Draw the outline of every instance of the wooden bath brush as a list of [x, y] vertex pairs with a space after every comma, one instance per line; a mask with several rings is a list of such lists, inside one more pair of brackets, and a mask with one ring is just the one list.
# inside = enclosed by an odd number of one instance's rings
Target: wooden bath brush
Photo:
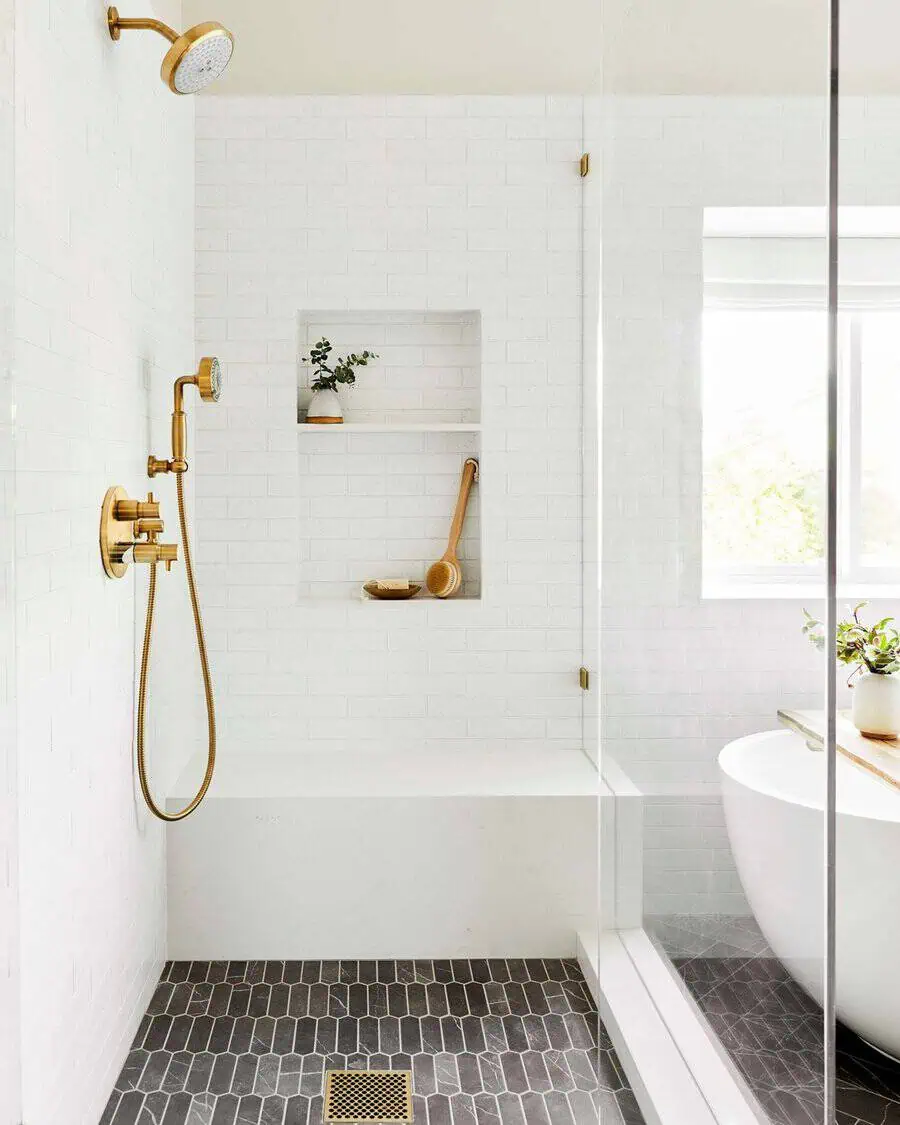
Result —
[[462, 583], [462, 570], [456, 553], [463, 526], [468, 500], [472, 485], [478, 476], [478, 461], [474, 458], [467, 458], [464, 464], [457, 503], [451, 526], [447, 549], [440, 560], [431, 565], [426, 576], [426, 584], [430, 593], [436, 598], [446, 598], [456, 594]]

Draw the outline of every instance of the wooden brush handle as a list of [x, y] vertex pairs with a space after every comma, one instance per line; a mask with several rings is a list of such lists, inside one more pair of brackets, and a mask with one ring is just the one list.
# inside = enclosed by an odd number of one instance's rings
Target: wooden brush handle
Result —
[[468, 458], [464, 465], [456, 507], [451, 525], [448, 546], [448, 553], [455, 554], [462, 530], [470, 491], [478, 471], [478, 461], [473, 458]]

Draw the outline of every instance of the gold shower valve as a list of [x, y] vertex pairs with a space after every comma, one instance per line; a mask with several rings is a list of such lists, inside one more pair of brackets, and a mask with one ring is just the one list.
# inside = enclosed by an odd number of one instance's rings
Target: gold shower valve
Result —
[[[121, 486], [114, 486], [106, 491], [101, 510], [99, 544], [104, 570], [108, 577], [121, 578], [126, 573], [129, 563], [163, 563], [169, 569], [178, 556], [177, 544], [159, 544], [157, 539], [164, 529], [164, 523], [159, 517], [159, 503], [150, 492], [145, 501], [132, 500]], [[131, 550], [131, 558], [126, 557]]]

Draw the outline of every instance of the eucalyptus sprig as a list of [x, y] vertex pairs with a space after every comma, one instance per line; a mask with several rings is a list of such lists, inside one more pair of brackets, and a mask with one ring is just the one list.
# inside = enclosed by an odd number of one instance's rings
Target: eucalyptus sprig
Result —
[[[851, 618], [837, 623], [836, 656], [840, 663], [854, 667], [850, 680], [864, 669], [876, 675], [889, 675], [900, 671], [900, 633], [893, 625], [894, 617], [885, 617], [872, 626], [867, 626], [860, 618], [859, 613], [868, 603], [862, 601], [852, 609]], [[802, 630], [816, 647], [822, 650], [825, 644], [825, 626], [804, 609], [805, 622]]]
[[312, 391], [328, 390], [335, 391], [338, 384], [353, 385], [357, 379], [354, 368], [367, 366], [370, 360], [378, 358], [378, 354], [365, 349], [361, 354], [351, 353], [345, 357], [338, 357], [332, 368], [328, 362], [333, 346], [327, 338], [322, 338], [311, 348], [309, 357], [303, 357], [302, 362], [312, 364], [314, 368], [314, 378], [311, 384]]

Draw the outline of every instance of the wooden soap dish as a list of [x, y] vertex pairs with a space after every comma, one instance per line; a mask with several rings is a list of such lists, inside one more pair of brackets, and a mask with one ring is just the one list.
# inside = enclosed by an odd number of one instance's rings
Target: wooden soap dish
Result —
[[380, 587], [376, 581], [369, 581], [364, 584], [363, 589], [370, 596], [379, 600], [407, 600], [416, 596], [420, 591], [422, 587], [418, 584], [412, 583], [405, 589], [387, 589]]

